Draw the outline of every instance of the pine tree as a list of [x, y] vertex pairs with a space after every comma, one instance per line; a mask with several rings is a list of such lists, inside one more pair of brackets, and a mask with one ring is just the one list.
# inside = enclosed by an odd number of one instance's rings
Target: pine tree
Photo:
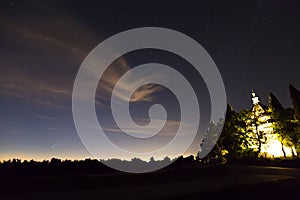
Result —
[[227, 152], [226, 159], [230, 161], [233, 161], [239, 159], [243, 156], [243, 144], [245, 144], [247, 140], [246, 139], [246, 124], [244, 119], [241, 114], [234, 111], [232, 107], [228, 104], [227, 109], [226, 116], [222, 133], [220, 138], [221, 138], [223, 146], [223, 152]]
[[292, 107], [294, 118], [293, 122], [291, 125], [291, 129], [294, 131], [291, 131], [289, 137], [291, 141], [294, 145], [296, 149], [298, 157], [299, 157], [300, 151], [300, 91], [297, 90], [294, 86], [290, 85], [289, 84], [290, 99], [291, 97], [293, 107]]
[[275, 96], [271, 93], [269, 95], [269, 108], [268, 112], [271, 118], [273, 130], [274, 134], [275, 133], [281, 144], [281, 146], [284, 157], [286, 157], [286, 153], [284, 149], [284, 146], [288, 146], [293, 147], [293, 144], [291, 143], [289, 135], [294, 130], [291, 130], [291, 125], [293, 118], [293, 114], [292, 114], [290, 109], [284, 109], [283, 107]]
[[296, 120], [300, 120], [300, 91], [297, 90], [294, 86], [290, 85], [289, 84], [290, 99], [291, 97], [294, 112]]

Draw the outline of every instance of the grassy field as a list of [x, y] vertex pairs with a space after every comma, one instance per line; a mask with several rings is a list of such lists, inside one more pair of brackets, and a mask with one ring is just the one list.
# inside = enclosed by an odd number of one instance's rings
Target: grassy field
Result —
[[300, 168], [292, 168], [261, 166], [229, 165], [217, 165], [215, 166], [208, 166], [185, 168], [170, 169], [144, 174], [137, 174], [115, 173], [103, 175], [99, 174], [85, 175], [32, 176], [4, 177], [0, 178], [1, 195], [1, 199], [102, 199], [204, 199], [202, 198], [212, 199], [289, 199], [287, 198], [299, 199], [300, 195]]

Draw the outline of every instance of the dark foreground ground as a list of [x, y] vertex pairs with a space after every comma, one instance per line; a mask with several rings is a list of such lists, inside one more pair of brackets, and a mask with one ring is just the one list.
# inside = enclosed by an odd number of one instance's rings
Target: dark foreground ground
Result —
[[157, 172], [142, 174], [135, 174], [117, 173], [101, 175], [96, 174], [92, 175], [44, 176], [34, 176], [0, 177], [0, 199], [52, 199], [112, 199], [211, 199], [295, 199], [300, 199], [300, 168], [291, 168], [264, 166], [224, 165], [208, 166], [162, 170]]

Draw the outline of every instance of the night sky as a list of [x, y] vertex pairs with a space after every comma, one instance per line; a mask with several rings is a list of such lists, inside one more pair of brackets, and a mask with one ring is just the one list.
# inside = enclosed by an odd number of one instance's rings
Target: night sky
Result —
[[[287, 85], [291, 84], [300, 89], [299, 77], [300, 73], [300, 5], [297, 0], [278, 1], [274, 0], [232, 1], [176, 1], [106, 1], [108, 3], [92, 1], [1, 1], [0, 6], [0, 148], [0, 160], [15, 158], [41, 160], [56, 157], [64, 159], [80, 159], [91, 157], [80, 141], [74, 125], [72, 114], [72, 89], [76, 74], [83, 60], [94, 47], [110, 36], [129, 29], [141, 27], [163, 27], [181, 32], [191, 37], [202, 45], [211, 56], [221, 72], [226, 89], [228, 103], [237, 111], [251, 107], [251, 89], [255, 90], [262, 102], [266, 104], [269, 92], [273, 93], [285, 107], [291, 106]], [[131, 52], [117, 59], [105, 73], [98, 86], [96, 106], [99, 121], [109, 138], [116, 144], [134, 148], [127, 144], [112, 118], [109, 99], [113, 85], [118, 78], [128, 70], [138, 65], [150, 62], [158, 62], [171, 66], [179, 71], [188, 79], [195, 90], [200, 103], [201, 117], [199, 135], [205, 130], [209, 117], [209, 98], [207, 89], [202, 79], [185, 60], [168, 52], [148, 49]], [[149, 105], [160, 103], [165, 106], [168, 112], [168, 122], [164, 132], [164, 139], [159, 140], [156, 147], [149, 147], [142, 145], [146, 150], [157, 147], [170, 140], [180, 121], [178, 103], [172, 92], [162, 87], [143, 87], [132, 97], [131, 108], [133, 119], [139, 124], [147, 123]], [[186, 154], [194, 154], [199, 147], [200, 135]], [[174, 157], [178, 155], [161, 155]]]

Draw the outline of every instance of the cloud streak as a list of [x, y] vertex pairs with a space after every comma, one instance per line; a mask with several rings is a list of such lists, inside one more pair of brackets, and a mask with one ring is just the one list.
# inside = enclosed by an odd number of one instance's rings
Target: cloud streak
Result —
[[28, 100], [36, 104], [54, 108], [65, 108], [65, 100], [69, 98], [71, 94], [71, 89], [70, 85], [65, 84], [68, 82], [62, 80], [58, 80], [54, 81], [49, 79], [48, 80], [30, 75], [23, 74], [16, 70], [11, 70], [7, 73], [2, 73], [0, 76], [0, 95], [10, 96], [24, 100]]
[[[174, 136], [177, 132], [178, 128], [180, 124], [183, 126], [187, 127], [191, 124], [184, 122], [172, 120], [166, 120], [165, 123], [165, 125], [158, 135], [163, 136]], [[103, 128], [104, 131], [112, 133], [124, 133], [124, 131], [129, 132], [127, 133], [132, 133], [136, 134], [137, 133], [142, 135], [146, 135], [149, 133], [141, 131], [141, 129], [136, 129], [135, 127], [127, 126], [123, 131], [117, 127], [109, 127]], [[137, 123], [141, 126], [146, 125], [148, 125], [149, 121], [150, 120], [143, 119], [139, 119]], [[151, 120], [158, 121], [162, 121], [158, 119], [153, 119]], [[156, 131], [156, 127], [152, 127], [154, 131], [155, 129]], [[148, 131], [151, 130], [151, 126], [150, 129], [147, 129]], [[188, 134], [190, 133], [185, 133]]]

